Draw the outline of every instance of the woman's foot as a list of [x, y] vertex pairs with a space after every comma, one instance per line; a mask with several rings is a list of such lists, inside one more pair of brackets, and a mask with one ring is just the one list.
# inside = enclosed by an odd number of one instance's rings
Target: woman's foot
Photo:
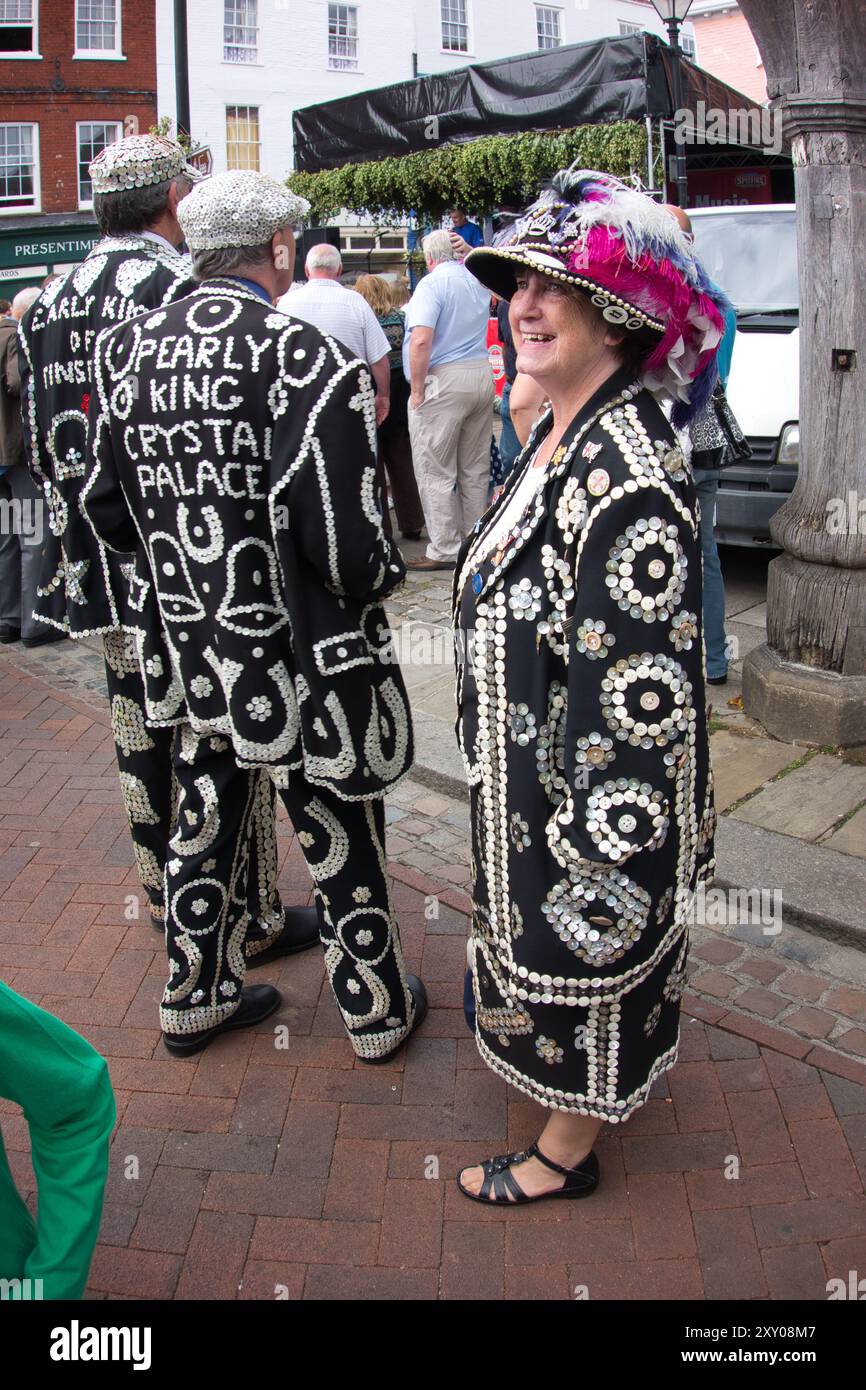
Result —
[[575, 1195], [586, 1195], [596, 1187], [598, 1179], [598, 1164], [591, 1150], [554, 1159], [534, 1145], [527, 1151], [488, 1160], [486, 1164], [463, 1169], [458, 1176], [458, 1184], [466, 1195], [498, 1204], [507, 1203], [516, 1204], [523, 1200], [535, 1200], [571, 1189]]

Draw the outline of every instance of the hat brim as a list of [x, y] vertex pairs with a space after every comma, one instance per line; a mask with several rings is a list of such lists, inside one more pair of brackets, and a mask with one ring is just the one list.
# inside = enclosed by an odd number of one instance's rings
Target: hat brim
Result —
[[663, 335], [666, 330], [662, 322], [588, 277], [569, 272], [558, 259], [540, 246], [516, 245], [512, 247], [482, 247], [471, 250], [463, 263], [481, 283], [499, 298], [510, 301], [517, 289], [517, 274], [520, 267], [530, 269], [563, 283], [572, 285], [592, 300], [604, 318], [614, 326], [633, 334]]

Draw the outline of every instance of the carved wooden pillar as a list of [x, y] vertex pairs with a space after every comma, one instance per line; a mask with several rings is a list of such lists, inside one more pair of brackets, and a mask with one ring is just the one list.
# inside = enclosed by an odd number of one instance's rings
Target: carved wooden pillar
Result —
[[[744, 661], [744, 706], [777, 737], [866, 751], [866, 60], [866, 5], [859, 0], [739, 0], [764, 60], [772, 106], [780, 111], [794, 160], [800, 288], [801, 461], [795, 490], [770, 523], [773, 539], [785, 552], [769, 566], [767, 642]], [[856, 353], [856, 370], [843, 371], [845, 350]]]

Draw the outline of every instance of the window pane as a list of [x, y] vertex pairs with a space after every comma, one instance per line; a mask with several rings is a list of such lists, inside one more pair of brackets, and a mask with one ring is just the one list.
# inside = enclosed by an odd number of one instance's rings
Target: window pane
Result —
[[469, 52], [467, 0], [441, 0], [442, 44], [443, 48], [450, 51]]
[[0, 204], [5, 206], [30, 205], [35, 201], [34, 196], [35, 178], [33, 125], [0, 125]]
[[354, 70], [358, 69], [358, 41], [357, 8], [339, 4], [328, 4], [328, 43], [329, 67], [333, 69]]
[[630, 36], [635, 34], [639, 34], [643, 32], [643, 26], [633, 23], [623, 21], [619, 21], [619, 32], [620, 36]]
[[106, 146], [119, 138], [119, 126], [117, 122], [81, 123], [78, 128], [78, 169], [79, 203], [92, 202], [93, 196], [92, 186], [89, 174], [89, 164]]
[[86, 51], [115, 52], [117, 44], [117, 0], [78, 0], [76, 45], [79, 50]]
[[560, 13], [558, 9], [536, 6], [538, 45], [539, 49], [550, 49], [559, 47], [561, 42], [560, 29]]
[[28, 54], [32, 52], [34, 47], [32, 0], [0, 0], [0, 54], [8, 55], [17, 53]]
[[258, 108], [245, 106], [232, 106], [226, 108], [226, 126], [227, 168], [232, 169], [252, 169], [258, 171], [260, 167], [259, 114]]
[[225, 0], [224, 11], [224, 61], [255, 64], [258, 60], [257, 41], [257, 0]]
[[32, 21], [32, 0], [0, 0], [0, 22], [16, 23]]

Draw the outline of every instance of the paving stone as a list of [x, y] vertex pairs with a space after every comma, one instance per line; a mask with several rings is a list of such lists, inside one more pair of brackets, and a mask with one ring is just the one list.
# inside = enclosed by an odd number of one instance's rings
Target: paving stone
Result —
[[709, 1300], [765, 1298], [769, 1290], [749, 1211], [740, 1208], [721, 1211], [698, 1211], [694, 1213], [694, 1230], [700, 1257], [704, 1289]]
[[634, 1301], [664, 1301], [675, 1302], [701, 1300], [704, 1296], [701, 1268], [696, 1260], [665, 1260], [650, 1263], [639, 1261], [588, 1263], [569, 1263], [568, 1281], [571, 1298], [588, 1297], [591, 1302]]
[[827, 983], [824, 979], [815, 975], [801, 972], [790, 972], [783, 975], [776, 983], [780, 993], [814, 1003], [826, 991]]
[[825, 1266], [818, 1246], [815, 1242], [784, 1249], [773, 1249], [764, 1251], [762, 1257], [770, 1298], [774, 1300], [825, 1301], [827, 1296]]
[[800, 767], [752, 797], [732, 813], [736, 818], [775, 832], [815, 842], [843, 815], [866, 801], [866, 768], [858, 767], [831, 756], [819, 754]]
[[829, 848], [860, 858], [866, 857], [866, 806], [863, 806], [839, 828], [821, 842]]
[[862, 1193], [863, 1187], [843, 1131], [835, 1117], [789, 1121], [789, 1131], [796, 1148], [797, 1156], [810, 1195], [818, 1197], [857, 1195]]
[[247, 1259], [255, 1218], [247, 1214], [203, 1211], [199, 1213], [187, 1252], [175, 1296], [179, 1300], [219, 1299], [230, 1300], [236, 1298]]
[[430, 1267], [439, 1269], [441, 1255], [443, 1191], [441, 1183], [427, 1180], [413, 1181], [389, 1179], [386, 1186], [381, 1221], [381, 1233], [377, 1263], [384, 1266], [417, 1268]]
[[202, 1169], [219, 1172], [270, 1173], [273, 1168], [277, 1145], [276, 1138], [245, 1134], [209, 1134], [171, 1133], [167, 1135], [161, 1158], [161, 1164], [182, 1168]]
[[732, 804], [753, 792], [795, 760], [796, 754], [792, 752], [791, 746], [766, 738], [744, 738], [727, 730], [720, 730], [711, 736], [710, 745], [714, 776], [714, 800], [719, 813], [726, 811]]
[[744, 954], [742, 946], [727, 940], [720, 939], [707, 942], [691, 951], [691, 956], [695, 957], [714, 965], [727, 965]]
[[724, 1166], [684, 1174], [692, 1212], [754, 1206], [772, 1202], [787, 1203], [805, 1199], [807, 1194], [800, 1168], [796, 1162], [787, 1162], [755, 1166], [741, 1165], [737, 1167], [726, 1162]]
[[161, 1167], [158, 1178], [150, 1187], [129, 1242], [132, 1247], [183, 1255], [187, 1250], [195, 1225], [207, 1181], [206, 1172]]
[[441, 1298], [465, 1301], [502, 1299], [505, 1292], [505, 1229], [503, 1225], [487, 1224], [483, 1226], [476, 1222], [446, 1221], [443, 1228], [440, 1293]]

